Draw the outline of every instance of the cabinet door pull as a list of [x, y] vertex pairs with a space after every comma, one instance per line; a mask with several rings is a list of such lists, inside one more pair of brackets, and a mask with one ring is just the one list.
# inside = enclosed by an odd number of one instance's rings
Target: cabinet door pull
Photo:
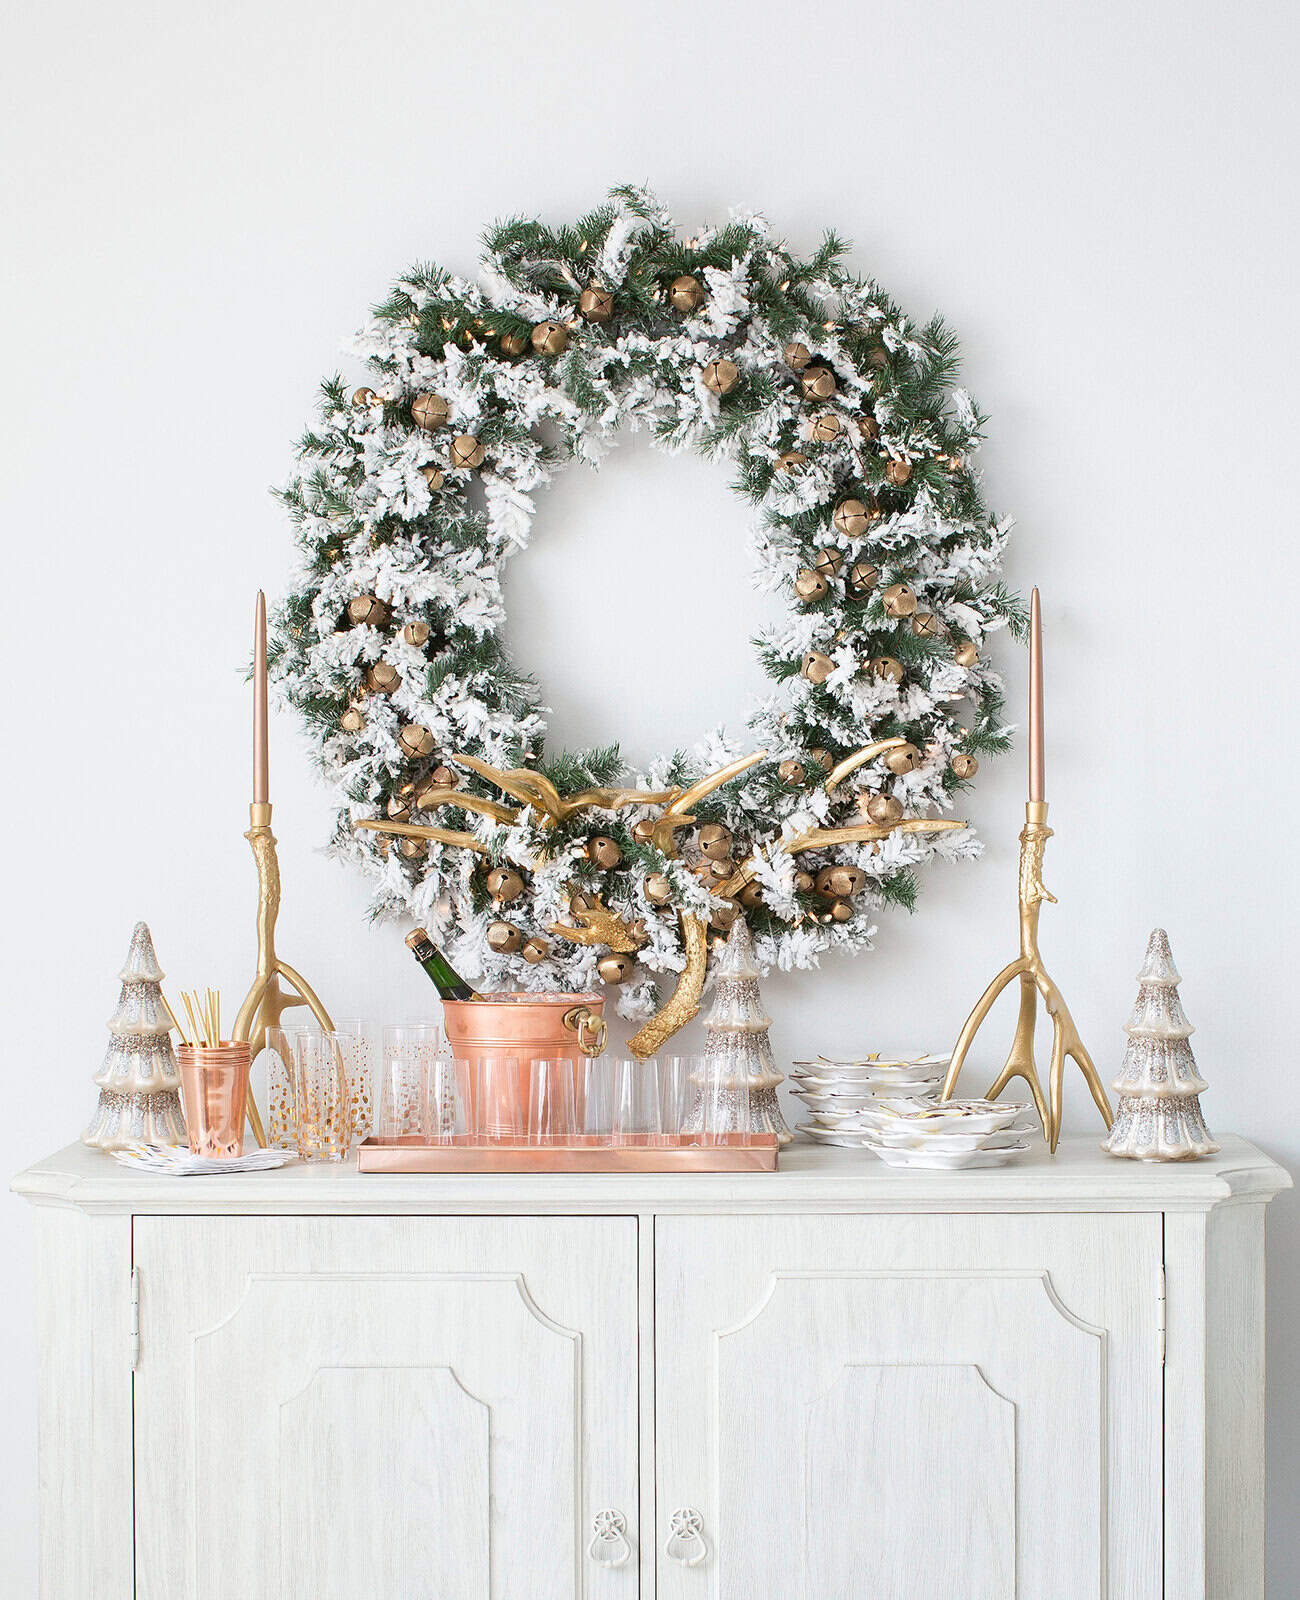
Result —
[[627, 1535], [627, 1521], [623, 1514], [617, 1510], [610, 1508], [597, 1511], [593, 1520], [593, 1533], [588, 1548], [588, 1556], [595, 1564], [611, 1568], [622, 1567], [630, 1560], [632, 1552]]
[[708, 1556], [708, 1545], [703, 1532], [703, 1518], [695, 1508], [685, 1507], [675, 1510], [671, 1515], [669, 1536], [665, 1545], [666, 1556], [684, 1566], [693, 1567], [700, 1565]]

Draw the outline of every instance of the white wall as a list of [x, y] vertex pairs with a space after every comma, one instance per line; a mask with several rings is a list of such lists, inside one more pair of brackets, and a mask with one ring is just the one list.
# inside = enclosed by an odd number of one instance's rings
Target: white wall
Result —
[[[1148, 928], [1170, 928], [1215, 1127], [1239, 1130], [1299, 1168], [1291, 926], [1296, 877], [1294, 406], [1295, 147], [1288, 91], [1300, 30], [1293, 6], [1162, 1], [1027, 6], [1018, 0], [630, 6], [247, 0], [201, 5], [47, 0], [10, 11], [5, 50], [3, 474], [7, 901], [2, 930], [8, 1067], [0, 1172], [11, 1172], [75, 1137], [88, 1115], [119, 963], [134, 919], [148, 917], [172, 987], [213, 982], [237, 998], [252, 954], [245, 661], [254, 588], [283, 586], [291, 558], [288, 529], [269, 496], [342, 338], [410, 260], [430, 256], [469, 271], [484, 223], [514, 211], [574, 218], [615, 182], [650, 180], [688, 225], [754, 203], [802, 248], [830, 223], [856, 239], [856, 259], [920, 316], [941, 308], [964, 338], [967, 381], [993, 418], [985, 462], [992, 501], [1021, 520], [1009, 576], [1043, 586], [1049, 635], [1051, 847], [1045, 944], [1103, 1068], [1114, 1066]], [[596, 480], [576, 473], [556, 489], [512, 589], [529, 663], [553, 683], [563, 731], [577, 741], [623, 735], [633, 751], [693, 738], [714, 714], [738, 717], [753, 684], [741, 506], [725, 494], [725, 469], [659, 460], [632, 446]], [[887, 917], [878, 955], [768, 985], [778, 1051], [944, 1045], [1014, 935], [1014, 855], [1023, 789], [1019, 754], [983, 773], [970, 809], [990, 845], [982, 864], [932, 873], [917, 917]], [[281, 944], [339, 1012], [415, 1013], [427, 996], [395, 933], [368, 930], [358, 882], [317, 854], [330, 811], [294, 725], [274, 723], [273, 781], [286, 887]], [[0, 1232], [0, 1363], [11, 1380], [0, 1459], [0, 1593], [34, 1593], [34, 1378], [28, 1214], [7, 1197]], [[1298, 1206], [1285, 1196], [1271, 1212], [1272, 1537], [1276, 1595], [1300, 1558]], [[583, 621], [556, 588], [575, 569], [592, 575]], [[559, 623], [521, 622], [531, 584]], [[1002, 651], [1018, 704], [1024, 662]], [[664, 607], [643, 615], [648, 574]], [[1071, 1124], [1092, 1126], [1076, 1092]]]

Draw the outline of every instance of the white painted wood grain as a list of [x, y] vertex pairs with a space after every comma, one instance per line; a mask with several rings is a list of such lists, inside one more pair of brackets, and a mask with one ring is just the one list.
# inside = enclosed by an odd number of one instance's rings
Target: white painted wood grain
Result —
[[[865, 1510], [861, 1483], [821, 1462], [815, 1470], [832, 1496], [808, 1523], [801, 1514], [809, 1463], [808, 1415], [848, 1367], [973, 1366], [1016, 1412], [1014, 1484], [999, 1487], [1015, 1504], [1016, 1595], [1021, 1600], [1157, 1600], [1161, 1593], [1161, 1395], [1155, 1286], [1161, 1245], [1159, 1217], [954, 1217], [813, 1217], [667, 1219], [657, 1229], [659, 1547], [666, 1543], [670, 1509], [690, 1505], [702, 1511], [713, 1551], [710, 1589], [703, 1571], [659, 1560], [659, 1600], [747, 1600], [758, 1592], [824, 1599], [813, 1577], [828, 1570], [809, 1542], [839, 1525], [847, 1538]], [[970, 1524], [990, 1517], [984, 1489], [964, 1499], [965, 1471], [923, 1489], [914, 1476], [886, 1487], [885, 1518], [897, 1530], [890, 1548], [868, 1570], [831, 1570], [832, 1594], [881, 1594], [940, 1600], [941, 1590], [875, 1587], [887, 1575], [906, 1573], [909, 1530], [927, 1521], [943, 1548], [933, 1559], [939, 1570], [960, 1566]], [[943, 1407], [931, 1405], [915, 1419], [934, 1451], [971, 1449]], [[871, 1436], [872, 1415], [851, 1411], [845, 1424]]]
[[[145, 1515], [139, 1525], [139, 1600], [267, 1600], [310, 1595], [325, 1600], [369, 1594], [380, 1600], [506, 1600], [525, 1593], [539, 1600], [634, 1597], [635, 1569], [598, 1569], [585, 1558], [591, 1518], [604, 1505], [624, 1508], [634, 1526], [637, 1486], [635, 1225], [627, 1220], [317, 1219], [141, 1218], [136, 1223], [136, 1256], [143, 1288], [142, 1349], [136, 1380], [136, 1475]], [[488, 1539], [469, 1528], [439, 1540], [433, 1497], [465, 1451], [468, 1473], [489, 1483]], [[332, 1531], [294, 1567], [292, 1527], [310, 1541], [345, 1501], [348, 1554]], [[334, 1476], [325, 1506], [309, 1503], [332, 1455]], [[308, 1482], [285, 1481], [295, 1460]], [[483, 1498], [467, 1490], [470, 1515]]]

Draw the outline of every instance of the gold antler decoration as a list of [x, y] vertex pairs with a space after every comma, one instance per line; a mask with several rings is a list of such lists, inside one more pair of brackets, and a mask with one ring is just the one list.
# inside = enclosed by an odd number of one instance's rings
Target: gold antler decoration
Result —
[[[963, 821], [940, 819], [909, 819], [893, 824], [860, 824], [837, 829], [810, 829], [785, 841], [781, 846], [783, 853], [794, 855], [804, 851], [830, 848], [847, 843], [868, 842], [882, 839], [893, 833], [930, 833], [955, 830], [969, 826]], [[735, 895], [753, 876], [753, 868], [745, 863], [717, 892], [724, 896]]]
[[[563, 798], [547, 778], [532, 769], [498, 769], [476, 757], [456, 753], [451, 759], [489, 781], [504, 792], [544, 812], [548, 822], [562, 823], [584, 810], [593, 808], [615, 810], [638, 805], [652, 805], [674, 800], [679, 790], [649, 791], [634, 789], [601, 787], [581, 791]], [[453, 799], [447, 803], [461, 803]]]
[[[707, 925], [697, 914], [682, 911], [679, 916], [686, 961], [672, 994], [656, 1014], [629, 1040], [629, 1048], [640, 1058], [652, 1057], [665, 1041], [697, 1015], [707, 969]], [[675, 831], [695, 821], [689, 808], [765, 758], [768, 752], [761, 750], [731, 762], [673, 797], [656, 823], [650, 839], [666, 858], [677, 856]]]
[[901, 746], [908, 742], [900, 736], [872, 743], [856, 751], [836, 765], [828, 775], [823, 786], [827, 793], [832, 793], [842, 780], [875, 756], [887, 750]]
[[488, 847], [473, 835], [467, 832], [446, 829], [431, 825], [405, 823], [378, 819], [363, 819], [354, 823], [354, 828], [406, 837], [428, 839], [454, 847], [463, 848], [482, 854], [488, 854]]
[[630, 954], [643, 947], [646, 941], [620, 914], [611, 910], [597, 897], [591, 896], [596, 904], [573, 911], [578, 920], [578, 926], [552, 923], [547, 931], [572, 943], [588, 946], [604, 945], [614, 952]]

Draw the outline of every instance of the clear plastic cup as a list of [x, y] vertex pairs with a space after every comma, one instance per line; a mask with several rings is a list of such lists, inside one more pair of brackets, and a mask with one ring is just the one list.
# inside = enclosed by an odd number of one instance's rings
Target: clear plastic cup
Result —
[[578, 1131], [575, 1110], [574, 1062], [568, 1058], [538, 1059], [530, 1062], [528, 1112], [527, 1117], [529, 1141], [535, 1143], [563, 1143], [571, 1140]]

